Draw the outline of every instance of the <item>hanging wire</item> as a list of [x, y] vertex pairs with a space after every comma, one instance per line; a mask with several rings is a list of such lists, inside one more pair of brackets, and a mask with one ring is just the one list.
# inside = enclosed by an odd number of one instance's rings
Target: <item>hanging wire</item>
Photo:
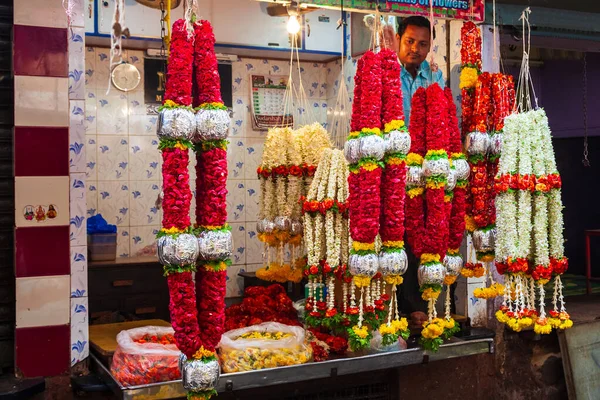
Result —
[[[517, 86], [517, 97], [515, 106], [517, 111], [522, 112], [526, 112], [538, 107], [538, 103], [534, 85], [531, 76], [529, 64], [529, 57], [531, 49], [531, 30], [529, 18], [531, 11], [528, 6], [522, 13], [520, 19], [522, 21], [523, 37], [523, 56], [520, 73]], [[535, 104], [532, 103], [532, 94]]]
[[583, 158], [582, 162], [585, 167], [590, 167], [588, 143], [588, 132], [587, 109], [587, 62], [586, 51], [583, 54], [583, 113], [584, 135], [584, 143]]
[[[342, 30], [342, 42], [341, 69], [340, 73], [338, 93], [335, 105], [332, 113], [330, 129], [332, 140], [335, 146], [339, 149], [343, 149], [346, 138], [350, 131], [350, 116], [351, 104], [349, 98], [349, 92], [346, 84], [344, 64], [345, 65], [344, 43], [346, 38]], [[343, 11], [344, 1], [342, 0], [341, 5], [342, 12], [341, 16], [342, 26], [346, 25], [345, 12]]]

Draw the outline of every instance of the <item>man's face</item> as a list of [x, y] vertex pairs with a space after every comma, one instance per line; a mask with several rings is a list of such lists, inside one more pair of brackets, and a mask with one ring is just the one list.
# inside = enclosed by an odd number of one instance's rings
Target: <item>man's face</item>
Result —
[[400, 39], [399, 58], [402, 64], [417, 67], [426, 59], [426, 57], [430, 50], [431, 45], [430, 38], [430, 31], [426, 28], [412, 25], [408, 25], [404, 33]]

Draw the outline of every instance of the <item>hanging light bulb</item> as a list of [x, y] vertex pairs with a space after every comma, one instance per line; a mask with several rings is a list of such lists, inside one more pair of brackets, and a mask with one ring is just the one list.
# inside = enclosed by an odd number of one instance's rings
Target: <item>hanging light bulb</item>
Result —
[[287, 31], [291, 34], [295, 35], [296, 33], [297, 35], [300, 30], [300, 24], [296, 15], [290, 15], [287, 25]]

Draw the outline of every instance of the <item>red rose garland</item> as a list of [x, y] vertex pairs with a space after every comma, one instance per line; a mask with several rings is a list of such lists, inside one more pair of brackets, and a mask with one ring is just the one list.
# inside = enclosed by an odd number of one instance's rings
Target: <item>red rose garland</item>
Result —
[[481, 35], [479, 30], [475, 24], [471, 21], [466, 21], [461, 28], [461, 72], [460, 81], [461, 97], [462, 119], [461, 129], [463, 136], [474, 130], [473, 118], [474, 96], [474, 89], [477, 81], [477, 77], [481, 70]]
[[449, 214], [448, 245], [447, 256], [459, 258], [453, 268], [448, 268], [450, 263], [446, 262], [447, 270], [448, 274], [446, 280], [446, 284], [452, 284], [456, 279], [458, 271], [454, 269], [462, 267], [462, 261], [459, 254], [459, 249], [463, 239], [465, 227], [465, 208], [467, 189], [467, 181], [464, 177], [463, 169], [469, 165], [466, 162], [466, 158], [462, 152], [462, 143], [456, 113], [456, 108], [452, 96], [451, 88], [446, 88], [445, 93], [448, 104], [449, 124], [450, 133], [449, 144], [449, 151], [453, 164], [452, 168], [456, 179], [456, 184], [451, 196], [452, 200]]
[[165, 87], [164, 101], [166, 105], [170, 102], [182, 106], [190, 106], [192, 103], [192, 79], [193, 57], [193, 40], [189, 40], [185, 20], [179, 19], [173, 24], [170, 45], [169, 61], [166, 80], [170, 83]]
[[[409, 175], [413, 175], [420, 176], [424, 157], [426, 152], [425, 137], [426, 117], [427, 113], [426, 104], [426, 92], [424, 88], [418, 88], [412, 98], [410, 122], [411, 150], [407, 157], [407, 163], [409, 170]], [[424, 208], [423, 195], [424, 191], [422, 183], [407, 178], [407, 191], [405, 221], [406, 237], [413, 254], [418, 258], [423, 252], [423, 244], [422, 239], [424, 231]], [[414, 169], [415, 173], [411, 173]]]
[[[190, 226], [189, 210], [192, 195], [189, 185], [188, 165], [189, 161], [188, 148], [192, 145], [182, 137], [172, 138], [161, 130], [159, 125], [160, 148], [162, 152], [163, 198], [162, 206], [163, 210], [162, 228], [159, 234], [159, 251], [161, 242], [167, 240], [176, 241], [179, 235], [187, 231]], [[186, 356], [192, 358], [200, 347], [199, 330], [193, 281], [191, 275], [195, 265], [172, 266], [170, 258], [160, 257], [164, 264], [168, 282], [170, 297], [169, 307], [177, 345]], [[192, 72], [193, 43], [188, 37], [184, 20], [177, 20], [173, 26], [166, 85], [164, 106], [167, 110], [191, 106]], [[184, 132], [187, 137], [191, 137], [191, 132]]]
[[167, 143], [163, 143], [162, 147], [163, 167], [162, 165], [163, 187], [163, 215], [162, 224], [163, 228], [168, 230], [174, 228], [181, 232], [187, 229], [190, 225], [190, 204], [192, 196], [189, 184], [189, 178], [188, 169], [189, 159], [188, 148], [183, 145], [172, 144], [179, 147], [166, 147]]
[[[194, 59], [193, 39], [188, 37], [185, 20], [179, 20], [174, 23], [166, 85], [165, 103], [162, 107], [158, 132], [163, 158], [163, 228], [159, 234], [159, 257], [164, 266], [169, 286], [171, 319], [178, 347], [188, 358], [182, 366], [186, 375], [188, 368], [197, 368], [193, 361], [201, 361], [214, 378], [218, 377], [218, 367], [215, 350], [223, 332], [224, 320], [227, 259], [211, 255], [211, 240], [216, 239], [224, 255], [231, 248], [230, 233], [226, 224], [226, 182], [227, 178], [226, 137], [229, 121], [219, 93], [219, 81], [216, 58], [214, 54], [214, 37], [210, 26], [205, 20], [195, 25], [196, 58]], [[189, 211], [191, 198], [188, 170], [189, 158], [187, 151], [192, 145], [191, 138], [198, 142], [196, 146], [198, 163], [196, 223], [200, 226], [198, 239], [191, 235]], [[188, 381], [188, 399], [208, 399], [216, 392], [208, 384]], [[195, 66], [198, 86], [195, 98], [201, 107], [195, 116], [191, 110], [192, 94], [192, 70]], [[199, 253], [204, 261], [197, 274], [195, 289], [191, 273], [195, 268], [195, 263]], [[197, 389], [199, 383], [202, 390]]]
[[[227, 168], [227, 124], [223, 131], [215, 133], [210, 124], [204, 126], [198, 121], [198, 142], [196, 146], [197, 167], [196, 210], [196, 224], [199, 230], [200, 255], [205, 258], [200, 263], [202, 267], [196, 275], [196, 287], [198, 311], [198, 321], [201, 328], [201, 342], [206, 351], [213, 354], [224, 330], [225, 317], [226, 267], [230, 264], [230, 260], [222, 255], [227, 242], [231, 245], [231, 232], [227, 225], [226, 186], [228, 173]], [[206, 114], [201, 114], [204, 110], [209, 113], [207, 118], [222, 123], [218, 118], [228, 118], [227, 112], [221, 98], [217, 59], [214, 50], [215, 39], [210, 22], [202, 20], [194, 25], [196, 37], [195, 50], [196, 92], [194, 98], [195, 105], [199, 107], [198, 118], [205, 118]], [[212, 243], [217, 243], [216, 247], [221, 247], [219, 254], [212, 254]], [[208, 241], [203, 247], [204, 240]]]
[[387, 143], [386, 154], [384, 159], [385, 167], [382, 174], [381, 187], [380, 234], [382, 246], [379, 256], [379, 266], [385, 282], [392, 285], [392, 290], [387, 319], [387, 324], [380, 325], [380, 332], [385, 342], [396, 342], [399, 335], [407, 335], [404, 325], [405, 320], [400, 320], [397, 310], [396, 297], [397, 286], [403, 282], [402, 276], [408, 266], [406, 254], [404, 250], [404, 219], [406, 188], [406, 156], [410, 148], [410, 135], [407, 131], [404, 121], [404, 117], [400, 76], [401, 68], [396, 53], [390, 49], [383, 49], [379, 54], [382, 64], [382, 82], [383, 86], [382, 101], [382, 121], [384, 128], [384, 136]]
[[[370, 292], [371, 280], [378, 271], [378, 257], [375, 251], [375, 239], [379, 231], [381, 170], [379, 163], [384, 154], [384, 144], [381, 134], [382, 92], [382, 68], [381, 57], [369, 50], [361, 59], [355, 80], [356, 84], [351, 126], [353, 129], [349, 136], [345, 149], [346, 157], [350, 165], [350, 173], [348, 178], [349, 190], [348, 201], [350, 232], [353, 241], [349, 264], [349, 269], [353, 276], [353, 284], [361, 288], [358, 320], [356, 325], [349, 329], [349, 344], [354, 351], [368, 346], [371, 335], [367, 326], [363, 326], [364, 312], [372, 313], [372, 304], [363, 304], [365, 289]], [[357, 94], [361, 99], [357, 103]]]
[[360, 118], [361, 108], [362, 84], [362, 74], [364, 66], [364, 59], [360, 58], [357, 62], [357, 66], [356, 73], [354, 79], [354, 92], [352, 106], [351, 132], [359, 132], [361, 129], [361, 122]]

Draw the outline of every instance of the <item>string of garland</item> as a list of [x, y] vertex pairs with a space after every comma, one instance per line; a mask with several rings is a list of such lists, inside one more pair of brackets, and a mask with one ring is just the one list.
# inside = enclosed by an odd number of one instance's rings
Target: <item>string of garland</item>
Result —
[[382, 66], [382, 122], [384, 129], [384, 138], [386, 145], [386, 154], [383, 161], [385, 165], [381, 180], [381, 201], [380, 228], [379, 232], [382, 243], [381, 250], [379, 254], [379, 268], [386, 283], [393, 286], [388, 309], [387, 322], [380, 325], [379, 329], [384, 345], [397, 342], [399, 335], [407, 340], [409, 333], [406, 318], [399, 318], [396, 294], [397, 288], [403, 281], [402, 276], [408, 268], [408, 262], [404, 246], [404, 201], [406, 194], [406, 157], [410, 147], [410, 136], [404, 122], [404, 114], [402, 106], [402, 94], [400, 78], [401, 67], [394, 51], [386, 48], [379, 53]]
[[348, 267], [354, 278], [352, 283], [360, 289], [357, 324], [348, 330], [350, 348], [355, 351], [369, 345], [372, 334], [365, 322], [364, 309], [372, 306], [370, 292], [371, 280], [379, 270], [378, 256], [375, 251], [375, 240], [379, 230], [380, 189], [382, 169], [381, 160], [384, 155], [384, 142], [381, 136], [382, 86], [382, 73], [381, 58], [370, 50], [361, 57], [355, 80], [355, 102], [358, 94], [360, 98], [359, 105], [354, 106], [351, 124], [352, 130], [345, 145], [345, 155], [350, 166], [348, 207], [350, 222], [350, 235], [353, 241]]
[[[192, 21], [178, 20], [173, 25], [164, 104], [161, 108], [157, 132], [163, 157], [163, 227], [158, 235], [158, 253], [168, 279], [171, 318], [177, 344], [185, 357], [181, 365], [184, 389], [188, 390], [188, 399], [206, 400], [213, 396], [220, 372], [215, 350], [220, 340], [225, 320], [226, 269], [232, 246], [230, 230], [226, 227], [226, 182], [227, 178], [226, 141], [230, 123], [228, 113], [220, 97], [220, 84], [214, 47], [215, 40], [211, 25], [206, 21], [192, 22], [196, 19], [191, 15]], [[191, 194], [188, 171], [189, 157], [188, 151], [194, 142], [196, 151], [197, 167], [196, 228], [190, 228], [190, 212]], [[192, 272], [196, 271], [196, 262], [199, 257], [201, 262], [194, 283]], [[196, 79], [195, 94], [192, 90], [193, 71]], [[193, 26], [193, 35], [186, 29]]]

